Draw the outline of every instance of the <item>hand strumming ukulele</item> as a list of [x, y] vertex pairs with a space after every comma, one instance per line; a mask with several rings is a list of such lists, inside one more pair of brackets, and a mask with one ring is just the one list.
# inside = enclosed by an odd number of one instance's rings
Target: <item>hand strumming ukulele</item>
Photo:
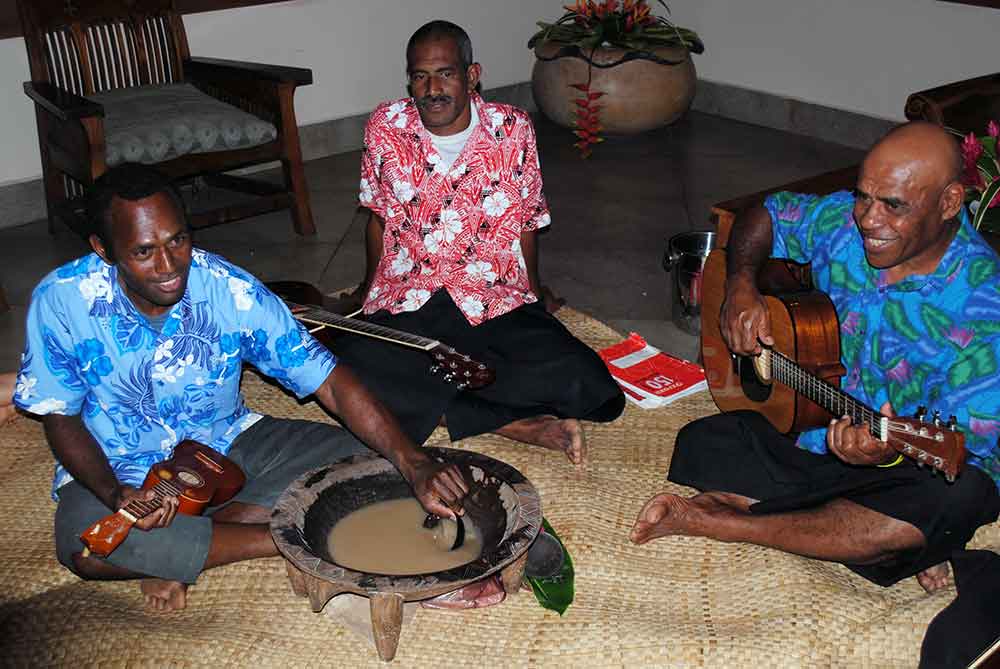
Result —
[[724, 411], [747, 409], [759, 412], [779, 431], [787, 433], [827, 425], [831, 417], [850, 416], [856, 425], [865, 424], [872, 435], [905, 456], [943, 472], [949, 481], [954, 481], [965, 460], [964, 435], [954, 427], [954, 416], [945, 426], [936, 412], [930, 422], [925, 422], [926, 410], [921, 407], [915, 419], [883, 416], [839, 389], [839, 380], [845, 372], [841, 362], [838, 318], [832, 303], [824, 293], [807, 289], [780, 261], [771, 261], [759, 275], [758, 286], [767, 304], [774, 344], [755, 357], [732, 355], [721, 336], [720, 313], [725, 294], [726, 260], [724, 250], [715, 250], [709, 256], [703, 269], [702, 356], [710, 391], [718, 407]]
[[333, 348], [326, 334], [326, 328], [333, 328], [378, 339], [424, 351], [432, 358], [433, 363], [429, 370], [433, 374], [441, 373], [445, 382], [455, 384], [459, 390], [467, 388], [474, 390], [488, 385], [496, 379], [494, 371], [482, 363], [472, 359], [439, 341], [392, 329], [334, 313], [325, 308], [326, 299], [317, 289], [308, 283], [295, 281], [267, 282], [266, 286], [287, 303], [296, 319], [316, 327], [309, 331], [328, 348]]
[[142, 486], [142, 490], [154, 490], [155, 496], [152, 501], [133, 500], [123, 506], [119, 511], [100, 520], [79, 536], [89, 553], [105, 558], [122, 543], [135, 522], [161, 508], [163, 497], [176, 496], [179, 500], [178, 511], [187, 515], [200, 515], [206, 507], [219, 505], [232, 498], [244, 486], [245, 476], [238, 466], [217, 451], [195, 441], [185, 440], [176, 445], [171, 458], [152, 466]]

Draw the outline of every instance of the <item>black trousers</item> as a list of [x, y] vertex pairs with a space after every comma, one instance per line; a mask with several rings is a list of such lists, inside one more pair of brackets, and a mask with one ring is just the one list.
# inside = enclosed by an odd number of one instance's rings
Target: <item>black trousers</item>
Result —
[[452, 441], [488, 432], [518, 420], [544, 414], [602, 422], [612, 421], [622, 413], [626, 399], [597, 354], [575, 337], [539, 303], [528, 304], [476, 326], [471, 326], [445, 290], [438, 290], [420, 310], [393, 315], [381, 310], [368, 319], [374, 323], [441, 341], [496, 370], [496, 380], [484, 389], [460, 391], [429, 371], [433, 361], [423, 352], [359, 335], [341, 335], [334, 341], [333, 351], [396, 416], [405, 432], [418, 444], [423, 443], [438, 424], [444, 414]]
[[847, 565], [851, 570], [884, 587], [949, 559], [953, 551], [963, 548], [979, 526], [995, 521], [1000, 513], [1000, 495], [992, 479], [976, 467], [967, 466], [953, 484], [908, 460], [889, 468], [847, 465], [831, 454], [815, 454], [796, 447], [794, 439], [775, 430], [766, 419], [754, 412], [739, 411], [703, 418], [684, 427], [679, 433], [668, 477], [671, 481], [703, 490], [733, 492], [761, 501], [750, 508], [755, 515], [814, 508], [834, 499], [846, 499], [884, 515], [909, 523], [922, 532], [927, 545], [886, 562], [868, 565]]

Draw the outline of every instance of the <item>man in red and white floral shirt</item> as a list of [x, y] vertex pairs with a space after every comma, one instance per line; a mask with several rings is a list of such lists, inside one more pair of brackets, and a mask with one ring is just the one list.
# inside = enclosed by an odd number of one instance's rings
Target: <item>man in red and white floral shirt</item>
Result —
[[415, 32], [407, 45], [407, 72], [411, 97], [378, 106], [366, 125], [359, 200], [372, 213], [367, 230], [368, 264], [364, 310], [371, 321], [442, 341], [496, 369], [497, 380], [485, 389], [460, 392], [428, 373], [425, 355], [358, 337], [345, 337], [336, 351], [341, 358], [359, 363], [365, 384], [395, 412], [405, 430], [420, 444], [444, 418], [453, 440], [490, 431], [565, 452], [573, 463], [584, 461], [584, 439], [578, 419], [609, 421], [621, 414], [625, 399], [596, 354], [573, 336], [539, 303], [536, 233], [551, 222], [544, 195], [533, 126], [527, 114], [513, 106], [485, 102], [477, 93], [481, 67], [473, 61], [471, 44], [465, 31], [450, 22], [432, 21]]

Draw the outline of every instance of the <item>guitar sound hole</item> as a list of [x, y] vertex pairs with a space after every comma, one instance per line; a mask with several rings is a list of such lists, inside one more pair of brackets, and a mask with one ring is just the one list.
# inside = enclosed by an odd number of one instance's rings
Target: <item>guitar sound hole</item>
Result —
[[743, 392], [748, 399], [755, 402], [764, 402], [770, 397], [772, 390], [772, 386], [762, 382], [756, 372], [751, 358], [744, 356], [736, 356], [733, 362], [740, 379]]

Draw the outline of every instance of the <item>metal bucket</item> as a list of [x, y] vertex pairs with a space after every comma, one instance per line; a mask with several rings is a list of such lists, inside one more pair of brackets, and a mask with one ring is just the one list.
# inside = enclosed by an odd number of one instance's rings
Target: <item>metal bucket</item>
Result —
[[671, 282], [671, 306], [672, 322], [681, 330], [695, 336], [700, 335], [700, 320], [702, 299], [701, 286], [702, 271], [706, 259], [714, 244], [716, 232], [688, 232], [675, 235], [669, 239], [663, 262], [664, 269], [673, 274]]

